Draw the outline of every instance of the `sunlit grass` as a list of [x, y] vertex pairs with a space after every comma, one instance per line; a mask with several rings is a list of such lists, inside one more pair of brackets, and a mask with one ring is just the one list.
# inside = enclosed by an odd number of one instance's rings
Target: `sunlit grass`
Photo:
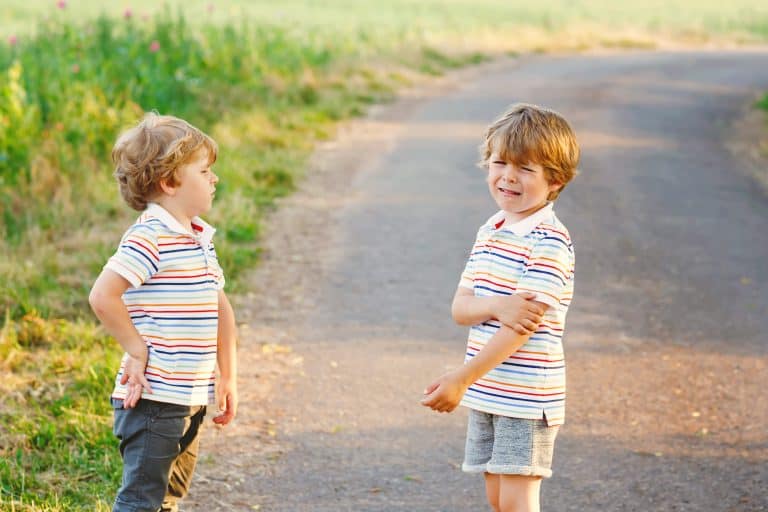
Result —
[[105, 507], [104, 490], [115, 488], [119, 480], [119, 460], [110, 430], [111, 414], [105, 389], [110, 386], [114, 369], [120, 361], [111, 341], [87, 322], [50, 321], [29, 313], [15, 322], [7, 318], [0, 333], [0, 369], [5, 377], [0, 382], [0, 506], [4, 510], [72, 510], [81, 508], [95, 510]]

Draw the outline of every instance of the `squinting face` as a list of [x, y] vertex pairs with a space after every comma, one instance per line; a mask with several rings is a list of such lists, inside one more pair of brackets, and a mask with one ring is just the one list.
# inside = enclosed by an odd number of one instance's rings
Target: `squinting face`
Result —
[[497, 204], [506, 214], [506, 218], [511, 222], [520, 221], [546, 205], [548, 195], [559, 188], [559, 184], [552, 184], [548, 183], [542, 166], [532, 162], [520, 166], [501, 160], [496, 152], [489, 157], [487, 181], [491, 195]]
[[208, 162], [208, 152], [204, 149], [198, 151], [193, 159], [180, 167], [178, 175], [180, 184], [176, 187], [175, 200], [189, 218], [207, 213], [211, 208], [215, 192], [215, 186], [219, 180], [218, 176], [213, 173]]

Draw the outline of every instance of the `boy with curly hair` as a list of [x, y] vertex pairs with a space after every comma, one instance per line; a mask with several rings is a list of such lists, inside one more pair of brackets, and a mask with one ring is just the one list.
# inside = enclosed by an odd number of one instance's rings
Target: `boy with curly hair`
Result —
[[111, 397], [114, 413], [114, 427], [124, 465], [122, 480], [112, 511], [178, 511], [178, 501], [188, 493], [198, 453], [199, 431], [209, 404], [218, 403], [219, 413], [212, 421], [222, 426], [231, 422], [237, 411], [236, 325], [233, 310], [224, 292], [225, 281], [212, 240], [215, 229], [198, 217], [210, 211], [218, 178], [210, 168], [217, 158], [217, 144], [207, 135], [180, 118], [148, 113], [136, 127], [120, 135], [111, 153], [121, 194], [127, 204], [142, 214], [125, 233], [115, 254], [110, 258], [91, 289], [89, 301], [97, 317], [125, 351]]

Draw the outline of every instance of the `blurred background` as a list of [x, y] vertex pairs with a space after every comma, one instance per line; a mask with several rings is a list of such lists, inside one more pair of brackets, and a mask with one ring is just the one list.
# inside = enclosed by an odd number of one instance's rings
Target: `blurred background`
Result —
[[[230, 293], [243, 290], [243, 274], [258, 262], [261, 220], [276, 198], [290, 193], [302, 175], [305, 163], [316, 142], [333, 137], [337, 122], [364, 114], [369, 105], [391, 100], [399, 90], [450, 70], [499, 57], [527, 53], [764, 45], [768, 39], [768, 2], [757, 0], [647, 0], [515, 1], [511, 0], [263, 1], [124, 1], [3, 0], [0, 6], [0, 315], [0, 510], [106, 510], [119, 481], [120, 463], [112, 433], [107, 397], [120, 359], [116, 344], [99, 329], [87, 305], [88, 290], [135, 214], [122, 203], [111, 175], [110, 150], [117, 134], [150, 110], [182, 116], [212, 135], [219, 143], [217, 202], [209, 220], [224, 227], [217, 236], [219, 257], [229, 276]], [[93, 496], [106, 497], [94, 506]], [[766, 96], [759, 104], [768, 109]]]

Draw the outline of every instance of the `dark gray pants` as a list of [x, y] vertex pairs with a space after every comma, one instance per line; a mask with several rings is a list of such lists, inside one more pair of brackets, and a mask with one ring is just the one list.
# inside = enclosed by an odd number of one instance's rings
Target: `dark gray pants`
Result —
[[206, 412], [205, 406], [182, 406], [141, 399], [135, 408], [124, 409], [121, 401], [113, 400], [114, 414], [114, 433], [120, 441], [119, 447], [123, 461], [122, 483], [113, 507], [113, 512], [174, 512], [178, 510], [178, 501], [186, 495], [190, 486], [198, 454], [199, 438], [198, 434]]

